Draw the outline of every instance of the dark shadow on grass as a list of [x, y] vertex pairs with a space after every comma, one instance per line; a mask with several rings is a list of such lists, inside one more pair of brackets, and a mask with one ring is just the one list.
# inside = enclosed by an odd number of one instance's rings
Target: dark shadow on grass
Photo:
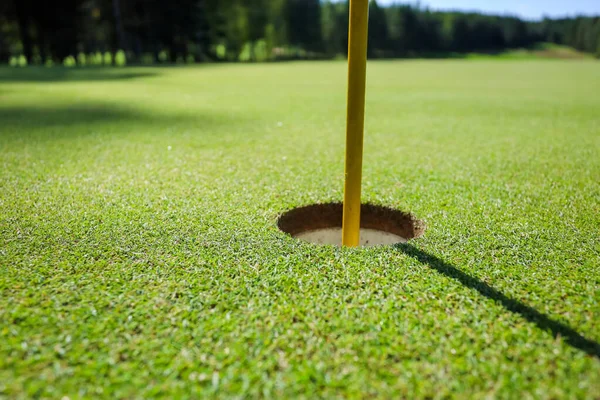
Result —
[[126, 121], [141, 117], [139, 113], [133, 110], [100, 103], [92, 103], [90, 104], [77, 104], [66, 106], [28, 107], [12, 107], [0, 108], [0, 126], [2, 126], [0, 133], [13, 129], [19, 129], [24, 135], [30, 130], [44, 129], [57, 126], [68, 127], [74, 125], [86, 124], [90, 126], [100, 123]]
[[160, 74], [155, 71], [147, 71], [131, 70], [127, 68], [76, 68], [54, 67], [50, 68], [38, 67], [16, 68], [4, 67], [0, 69], [0, 83], [24, 83], [31, 82], [42, 83], [78, 81], [118, 81], [157, 76]]
[[164, 132], [189, 131], [201, 138], [216, 134], [224, 126], [234, 126], [242, 121], [239, 116], [228, 112], [204, 112], [200, 109], [193, 113], [187, 112], [174, 113], [170, 112], [158, 112], [154, 110], [146, 110], [120, 104], [87, 101], [67, 104], [30, 107], [26, 106], [0, 106], [0, 137], [3, 141], [52, 140], [59, 140], [83, 137], [89, 135], [102, 135], [108, 137], [115, 135], [122, 136], [131, 132]]
[[395, 246], [399, 250], [420, 262], [429, 266], [441, 274], [453, 279], [459, 282], [463, 285], [478, 292], [482, 295], [500, 304], [507, 310], [519, 315], [528, 321], [535, 324], [543, 330], [551, 332], [555, 338], [562, 337], [567, 344], [588, 354], [588, 355], [600, 358], [600, 344], [590, 339], [586, 338], [578, 332], [567, 325], [557, 321], [529, 306], [507, 296], [501, 292], [482, 281], [466, 273], [437, 257], [419, 249], [409, 244], [400, 244]]

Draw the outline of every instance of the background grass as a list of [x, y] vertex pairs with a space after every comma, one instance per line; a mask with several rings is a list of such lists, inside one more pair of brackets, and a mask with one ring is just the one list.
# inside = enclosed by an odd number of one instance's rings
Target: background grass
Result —
[[484, 53], [470, 53], [465, 55], [465, 58], [473, 60], [537, 60], [576, 59], [592, 59], [595, 57], [591, 54], [581, 52], [571, 47], [552, 43], [539, 43], [528, 48], [513, 49], [505, 50], [500, 52]]
[[0, 70], [0, 394], [9, 397], [132, 397], [200, 395], [282, 397], [513, 397], [520, 391], [525, 398], [594, 397], [600, 393], [600, 330], [600, 185], [600, 67], [593, 61], [460, 61], [375, 62], [369, 65], [363, 200], [410, 211], [429, 224], [425, 236], [402, 248], [342, 249], [300, 243], [275, 229], [277, 215], [295, 206], [342, 199], [345, 93], [344, 62], [208, 66], [192, 68], [131, 68], [120, 71], [44, 70]]

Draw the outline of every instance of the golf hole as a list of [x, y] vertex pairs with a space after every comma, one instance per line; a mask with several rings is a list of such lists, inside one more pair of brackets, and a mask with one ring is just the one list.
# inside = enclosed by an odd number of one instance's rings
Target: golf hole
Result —
[[[280, 230], [289, 234], [294, 238], [315, 244], [341, 246], [342, 238], [342, 223], [343, 207], [341, 203], [329, 203], [327, 204], [315, 204], [293, 209], [281, 215], [278, 221], [278, 226]], [[362, 204], [361, 209], [360, 247], [366, 247], [404, 243], [411, 239], [421, 236], [425, 229], [425, 224], [408, 213], [386, 207], [367, 204]]]

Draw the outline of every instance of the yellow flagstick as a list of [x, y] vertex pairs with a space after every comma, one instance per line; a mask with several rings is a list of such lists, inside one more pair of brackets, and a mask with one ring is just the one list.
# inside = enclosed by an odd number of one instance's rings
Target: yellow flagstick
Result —
[[350, 0], [350, 10], [348, 56], [347, 122], [346, 135], [345, 176], [343, 211], [342, 245], [350, 247], [355, 247], [359, 245], [360, 235], [361, 179], [362, 169], [364, 118], [366, 71], [368, 28], [368, 0]]

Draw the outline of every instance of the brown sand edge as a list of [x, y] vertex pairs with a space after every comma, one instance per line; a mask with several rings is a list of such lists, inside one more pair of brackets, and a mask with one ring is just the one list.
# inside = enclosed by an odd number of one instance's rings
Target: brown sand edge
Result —
[[[293, 236], [303, 232], [332, 228], [342, 228], [343, 203], [326, 203], [324, 204], [313, 204], [293, 209], [282, 214], [277, 221], [279, 229]], [[417, 219], [411, 214], [384, 206], [369, 204], [361, 204], [361, 228], [377, 230], [394, 234], [409, 240], [422, 236], [426, 227], [425, 223]]]

